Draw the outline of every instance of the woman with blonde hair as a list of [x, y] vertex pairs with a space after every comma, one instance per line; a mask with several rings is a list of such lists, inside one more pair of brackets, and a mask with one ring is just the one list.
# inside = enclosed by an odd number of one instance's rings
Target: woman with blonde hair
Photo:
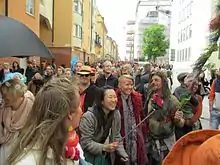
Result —
[[29, 91], [27, 91], [27, 87], [22, 80], [23, 80], [20, 76], [22, 75], [18, 73], [11, 73], [6, 76], [6, 80], [2, 83], [1, 87], [1, 91], [3, 102], [2, 106], [0, 108], [0, 160], [0, 164], [3, 165], [7, 165], [6, 161], [11, 151], [11, 148], [13, 143], [17, 138], [17, 136], [26, 123], [28, 114], [30, 113], [34, 101], [34, 97], [33, 94]]
[[64, 74], [67, 76], [71, 77], [72, 75], [72, 73], [71, 68], [65, 68]]
[[18, 142], [9, 158], [9, 164], [12, 165], [60, 165], [64, 164], [69, 165], [75, 165], [74, 160], [68, 160], [65, 156], [66, 143], [68, 136], [68, 130], [71, 126], [74, 130], [78, 126], [81, 116], [80, 99], [79, 95], [78, 88], [71, 83], [68, 79], [64, 78], [61, 78], [52, 80], [43, 86], [37, 95], [31, 112], [27, 119], [27, 122], [20, 134], [18, 138]]

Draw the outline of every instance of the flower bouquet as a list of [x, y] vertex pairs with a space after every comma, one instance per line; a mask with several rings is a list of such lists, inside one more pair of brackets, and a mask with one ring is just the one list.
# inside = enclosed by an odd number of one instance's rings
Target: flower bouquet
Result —
[[153, 109], [157, 110], [162, 108], [163, 106], [164, 101], [163, 100], [158, 93], [155, 93], [153, 96], [151, 102], [152, 100], [152, 105]]

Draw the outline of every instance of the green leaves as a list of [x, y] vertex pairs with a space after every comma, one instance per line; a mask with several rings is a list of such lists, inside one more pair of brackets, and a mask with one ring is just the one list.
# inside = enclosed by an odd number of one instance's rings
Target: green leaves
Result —
[[155, 60], [157, 56], [158, 57], [163, 56], [166, 54], [166, 51], [169, 47], [169, 42], [166, 38], [165, 33], [165, 28], [164, 26], [159, 24], [157, 24], [150, 26], [151, 27], [145, 29], [143, 38], [142, 51], [143, 56], [148, 58], [150, 60]]
[[202, 54], [201, 55], [196, 61], [194, 65], [193, 70], [196, 78], [199, 75], [202, 70], [202, 69], [207, 61], [211, 56], [213, 52], [217, 51], [218, 47], [217, 43], [212, 43], [210, 44], [209, 44], [207, 48], [206, 48], [204, 53]]

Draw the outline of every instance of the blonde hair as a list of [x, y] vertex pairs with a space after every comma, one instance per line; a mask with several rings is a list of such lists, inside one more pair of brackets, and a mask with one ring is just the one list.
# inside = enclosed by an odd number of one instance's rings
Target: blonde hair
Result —
[[24, 96], [24, 95], [27, 91], [27, 86], [20, 81], [19, 79], [13, 79], [8, 81], [7, 81], [2, 84], [1, 87], [1, 91], [3, 95], [9, 95], [11, 97], [15, 98]]
[[67, 138], [68, 132], [68, 126], [66, 122], [67, 115], [70, 113], [75, 113], [79, 107], [80, 102], [79, 89], [71, 83], [68, 79], [64, 78], [57, 78], [52, 80], [43, 86], [36, 96], [34, 104], [30, 113], [27, 118], [27, 122], [22, 130], [19, 135], [17, 141], [18, 142], [12, 150], [12, 152], [9, 157], [8, 162], [10, 165], [14, 165], [34, 147], [37, 146], [42, 152], [39, 159], [37, 164], [42, 165], [46, 164], [48, 148], [51, 148], [53, 151], [54, 165], [60, 165], [66, 161], [64, 154], [65, 143]]
[[64, 73], [65, 72], [71, 71], [71, 68], [65, 68], [65, 69]]
[[121, 75], [119, 78], [119, 83], [121, 83], [121, 81], [125, 80], [123, 79], [128, 79], [133, 81], [134, 83], [134, 80], [132, 76], [130, 75]]

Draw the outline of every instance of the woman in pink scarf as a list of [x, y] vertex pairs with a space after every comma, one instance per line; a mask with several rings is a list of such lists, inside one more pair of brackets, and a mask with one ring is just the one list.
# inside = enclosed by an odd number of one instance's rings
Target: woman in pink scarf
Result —
[[11, 146], [14, 142], [14, 141], [26, 122], [27, 117], [32, 108], [33, 102], [34, 102], [34, 98], [33, 94], [29, 91], [27, 91], [27, 87], [26, 86], [21, 80], [21, 79], [14, 74], [6, 81], [1, 85], [1, 92], [3, 100], [3, 104], [0, 108], [0, 160], [0, 164], [2, 165], [6, 165], [8, 156], [9, 155], [11, 151], [10, 150]]

